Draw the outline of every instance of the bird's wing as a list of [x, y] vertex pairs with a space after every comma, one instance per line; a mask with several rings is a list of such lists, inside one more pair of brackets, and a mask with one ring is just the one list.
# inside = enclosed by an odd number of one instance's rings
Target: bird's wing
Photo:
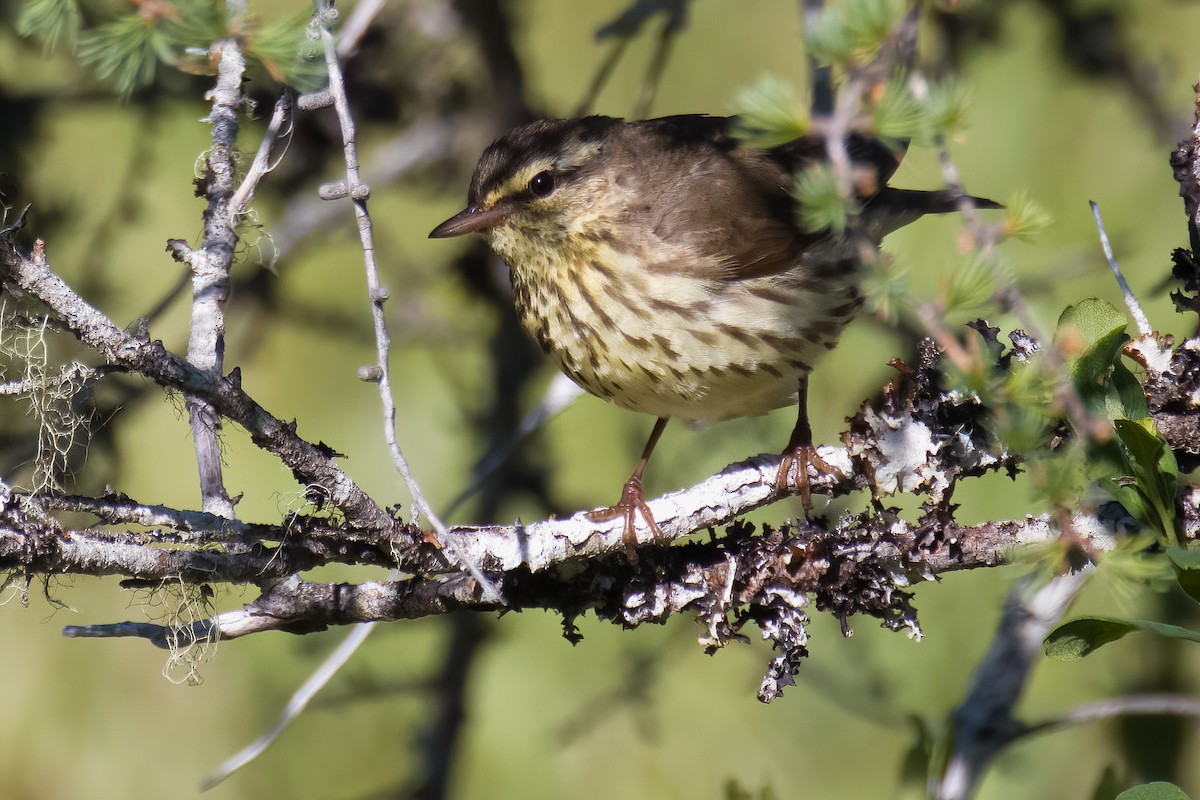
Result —
[[[645, 220], [647, 234], [667, 247], [648, 248], [648, 252], [685, 253], [691, 256], [669, 266], [709, 277], [736, 280], [777, 274], [793, 268], [804, 251], [830, 235], [828, 231], [807, 232], [798, 227], [792, 190], [796, 174], [811, 165], [825, 160], [826, 144], [824, 137], [807, 136], [768, 151], [750, 147], [730, 134], [730, 119], [686, 115], [626, 125], [631, 138], [628, 149], [636, 162], [638, 153], [653, 153], [654, 161], [636, 172], [640, 177], [638, 196], [646, 202], [631, 215], [631, 221]], [[887, 148], [872, 138], [854, 134], [847, 143], [855, 169], [856, 191], [864, 200], [882, 189], [899, 163]]]

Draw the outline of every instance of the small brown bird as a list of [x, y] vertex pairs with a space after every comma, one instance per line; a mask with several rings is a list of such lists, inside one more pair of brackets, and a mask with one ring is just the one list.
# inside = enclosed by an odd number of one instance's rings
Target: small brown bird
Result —
[[[770, 149], [754, 148], [735, 136], [731, 118], [690, 115], [629, 122], [601, 116], [533, 122], [502, 136], [485, 150], [472, 177], [466, 208], [431, 231], [434, 239], [480, 231], [510, 268], [516, 310], [525, 329], [576, 383], [592, 394], [659, 418], [619, 502], [589, 514], [596, 522], [622, 516], [628, 558], [636, 560], [636, 516], [642, 516], [653, 535], [662, 536], [644, 500], [641, 479], [648, 460], [669, 418], [699, 424], [764, 413], [799, 400], [799, 416], [776, 476], [780, 490], [787, 488], [791, 473], [808, 508], [810, 469], [831, 470], [815, 453], [806, 408], [807, 377], [819, 355], [831, 348], [863, 304], [859, 289], [861, 241], [876, 247], [885, 235], [927, 213], [954, 211], [956, 197], [947, 191], [922, 192], [890, 188], [887, 183], [900, 162], [882, 141], [858, 133], [848, 136], [860, 239], [830, 230], [810, 231], [801, 227], [793, 189], [798, 173], [827, 159], [825, 137], [806, 136]], [[999, 207], [990, 201], [971, 198], [978, 207]]]

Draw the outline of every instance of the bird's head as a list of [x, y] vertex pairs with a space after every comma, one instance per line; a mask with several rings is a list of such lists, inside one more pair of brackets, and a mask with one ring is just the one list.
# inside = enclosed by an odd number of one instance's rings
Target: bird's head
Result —
[[561, 247], [570, 240], [572, 232], [596, 214], [595, 200], [608, 194], [598, 190], [606, 182], [604, 150], [607, 138], [620, 123], [618, 119], [596, 116], [579, 119], [543, 120], [521, 126], [494, 141], [481, 156], [471, 181], [466, 208], [431, 231], [430, 238], [449, 238], [477, 231], [484, 233], [493, 248], [511, 265], [525, 264], [548, 249]]

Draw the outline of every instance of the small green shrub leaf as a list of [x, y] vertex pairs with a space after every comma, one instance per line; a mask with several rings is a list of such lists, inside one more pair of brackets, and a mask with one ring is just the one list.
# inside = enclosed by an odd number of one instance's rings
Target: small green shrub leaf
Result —
[[1043, 643], [1043, 650], [1047, 657], [1062, 661], [1080, 660], [1101, 646], [1118, 640], [1137, 628], [1131, 624], [1122, 620], [1099, 618], [1081, 618], [1059, 625], [1046, 636]]
[[1043, 650], [1046, 656], [1061, 661], [1080, 660], [1103, 645], [1116, 641], [1133, 631], [1142, 631], [1154, 633], [1170, 638], [1200, 642], [1200, 632], [1178, 626], [1146, 620], [1127, 620], [1099, 617], [1085, 617], [1063, 623], [1050, 632], [1043, 641]]
[[1189, 796], [1176, 785], [1166, 782], [1153, 782], [1133, 787], [1117, 795], [1116, 800], [1190, 800]]

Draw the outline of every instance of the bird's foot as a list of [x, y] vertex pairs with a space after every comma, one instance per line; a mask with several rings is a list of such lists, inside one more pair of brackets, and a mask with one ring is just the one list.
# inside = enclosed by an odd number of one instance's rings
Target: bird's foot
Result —
[[605, 522], [621, 517], [624, 521], [623, 541], [630, 564], [637, 564], [636, 517], [640, 515], [654, 537], [658, 539], [663, 537], [663, 533], [655, 521], [652, 512], [645, 501], [641, 480], [636, 476], [630, 478], [623, 487], [621, 499], [612, 506], [587, 512], [586, 517], [593, 522]]
[[792, 474], [795, 474], [795, 486], [799, 493], [806, 513], [812, 509], [810, 467], [817, 476], [841, 476], [840, 470], [828, 463], [819, 455], [815, 446], [810, 443], [791, 446], [783, 452], [776, 478], [776, 489], [780, 492], [789, 491], [792, 486]]

